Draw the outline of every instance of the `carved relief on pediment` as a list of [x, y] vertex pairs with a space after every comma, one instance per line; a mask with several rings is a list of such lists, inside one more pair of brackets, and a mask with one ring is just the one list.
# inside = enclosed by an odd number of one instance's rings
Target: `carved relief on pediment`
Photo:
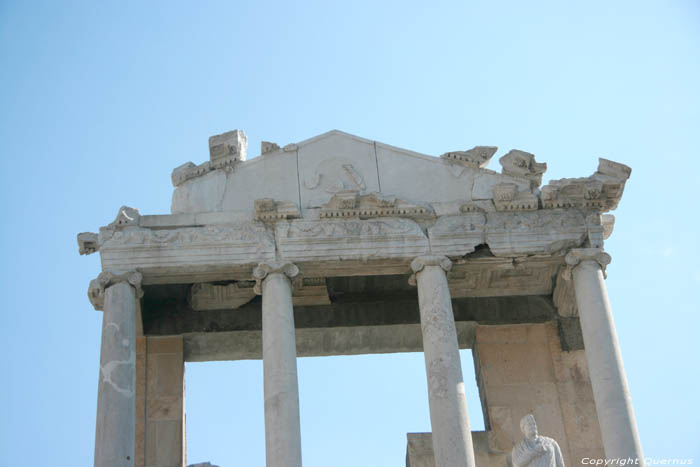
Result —
[[357, 191], [351, 190], [345, 190], [334, 194], [329, 201], [321, 206], [320, 218], [346, 218], [350, 217], [363, 219], [379, 217], [393, 217], [426, 218], [435, 216], [431, 207], [408, 203], [395, 197], [374, 193], [362, 195]]
[[362, 176], [356, 169], [351, 161], [345, 159], [335, 158], [330, 158], [319, 163], [313, 174], [313, 176], [303, 181], [304, 187], [310, 190], [321, 190], [331, 194], [337, 193], [350, 190], [355, 190], [361, 192], [366, 189], [366, 185]]
[[600, 158], [598, 170], [592, 175], [584, 178], [566, 178], [552, 181], [542, 188], [541, 195], [542, 204], [544, 208], [582, 208], [603, 212], [615, 209], [621, 198], [625, 184], [631, 173], [631, 169], [626, 165]]

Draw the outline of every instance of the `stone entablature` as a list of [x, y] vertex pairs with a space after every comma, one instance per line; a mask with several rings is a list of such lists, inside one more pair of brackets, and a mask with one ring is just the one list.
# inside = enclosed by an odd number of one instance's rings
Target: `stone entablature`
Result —
[[[263, 156], [245, 161], [247, 138], [239, 130], [212, 137], [210, 147], [212, 165], [236, 160], [227, 172], [209, 168], [208, 173], [177, 184], [173, 202], [174, 215], [141, 216], [137, 209], [121, 206], [115, 220], [95, 233], [85, 232], [78, 235], [79, 252], [86, 255], [100, 250], [103, 270], [118, 271], [137, 269], [144, 274], [144, 283], [210, 283], [216, 281], [249, 281], [252, 265], [277, 260], [299, 263], [306, 278], [367, 274], [406, 274], [414, 257], [425, 255], [444, 255], [455, 261], [456, 269], [450, 276], [450, 287], [456, 296], [487, 296], [514, 293], [551, 293], [568, 249], [586, 247], [601, 248], [612, 230], [614, 217], [600, 213], [616, 207], [630, 173], [629, 167], [602, 158], [596, 174], [585, 178], [556, 180], [538, 189], [546, 164], [537, 162], [532, 154], [515, 149], [500, 158], [502, 174], [483, 168], [498, 148], [485, 146], [443, 154], [441, 158], [421, 155], [335, 131], [282, 148], [274, 144], [262, 144]], [[223, 300], [248, 300], [250, 290], [236, 288], [205, 290]], [[562, 284], [555, 297], [566, 297], [566, 314], [576, 315], [568, 289]], [[491, 256], [474, 263], [474, 258], [463, 259], [484, 246]], [[308, 300], [327, 300], [327, 291], [307, 289]], [[475, 271], [467, 272], [460, 264], [474, 264]], [[204, 288], [194, 297], [206, 301]], [[498, 261], [509, 258], [518, 262], [504, 265]], [[290, 174], [297, 174], [293, 183], [287, 183]], [[206, 207], [198, 212], [185, 212]]]
[[104, 270], [119, 270], [138, 268], [152, 281], [154, 275], [171, 283], [184, 272], [230, 266], [230, 275], [210, 280], [249, 279], [234, 272], [238, 266], [242, 271], [262, 260], [282, 259], [333, 270], [320, 275], [350, 275], [365, 267], [367, 262], [393, 260], [394, 273], [403, 272], [414, 257], [431, 253], [457, 258], [470, 254], [480, 245], [487, 245], [494, 258], [516, 258], [533, 255], [562, 257], [567, 249], [603, 241], [603, 226], [584, 211], [570, 209], [527, 212], [473, 212], [418, 221], [404, 218], [388, 217], [365, 219], [278, 219], [265, 222], [249, 220], [233, 221], [223, 213], [208, 217], [210, 224], [198, 225], [193, 216], [139, 216], [137, 223], [124, 228], [104, 227], [100, 232], [95, 249], [99, 249]]

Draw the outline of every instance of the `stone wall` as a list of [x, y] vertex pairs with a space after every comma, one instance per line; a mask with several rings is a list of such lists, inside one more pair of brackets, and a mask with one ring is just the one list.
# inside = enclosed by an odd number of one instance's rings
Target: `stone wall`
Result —
[[541, 435], [553, 438], [560, 444], [566, 465], [580, 465], [583, 457], [604, 458], [603, 446], [584, 350], [562, 351], [556, 324], [552, 323], [490, 326], [477, 327], [474, 351], [478, 385], [484, 406], [487, 429], [492, 432], [493, 448], [509, 455], [514, 444], [522, 439], [519, 424], [521, 418], [530, 413], [534, 415]]
[[[407, 442], [406, 467], [435, 467], [435, 463], [432, 439], [432, 433], [407, 433]], [[491, 448], [492, 440], [492, 434], [484, 431], [472, 431], [472, 437], [475, 459], [477, 467], [508, 467], [506, 455]]]
[[136, 344], [136, 413], [135, 436], [135, 467], [183, 467], [186, 463], [184, 403], [184, 365], [182, 336], [168, 336], [166, 337], [138, 337]]

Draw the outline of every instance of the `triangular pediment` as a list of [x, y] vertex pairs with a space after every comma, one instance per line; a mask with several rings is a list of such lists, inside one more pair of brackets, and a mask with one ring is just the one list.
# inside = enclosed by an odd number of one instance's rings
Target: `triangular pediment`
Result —
[[[263, 154], [248, 160], [226, 159], [226, 163], [210, 161], [197, 165], [189, 163], [177, 168], [173, 175], [173, 181], [176, 185], [172, 208], [173, 213], [225, 211], [253, 211], [255, 200], [266, 198], [298, 204], [301, 216], [304, 210], [323, 208], [337, 193], [353, 191], [360, 195], [375, 193], [396, 198], [413, 205], [483, 202], [493, 200], [493, 186], [506, 183], [515, 187], [515, 191], [530, 191], [530, 182], [525, 178], [496, 173], [469, 161], [470, 151], [456, 151], [440, 157], [423, 154], [356, 136], [337, 130], [332, 130], [320, 135], [281, 147], [273, 143], [263, 143]], [[484, 159], [483, 152], [475, 151], [476, 156]]]

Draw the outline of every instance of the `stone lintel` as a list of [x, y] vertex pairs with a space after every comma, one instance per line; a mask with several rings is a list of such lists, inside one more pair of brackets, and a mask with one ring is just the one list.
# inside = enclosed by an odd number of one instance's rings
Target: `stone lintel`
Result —
[[[297, 357], [351, 355], [412, 352], [422, 352], [422, 335], [419, 323], [410, 324], [324, 328], [304, 328], [295, 330]], [[213, 333], [189, 333], [184, 335], [185, 361], [253, 360], [262, 358], [262, 331], [236, 331]], [[463, 349], [471, 348], [474, 338], [476, 323], [472, 322], [456, 322], [459, 346]]]

